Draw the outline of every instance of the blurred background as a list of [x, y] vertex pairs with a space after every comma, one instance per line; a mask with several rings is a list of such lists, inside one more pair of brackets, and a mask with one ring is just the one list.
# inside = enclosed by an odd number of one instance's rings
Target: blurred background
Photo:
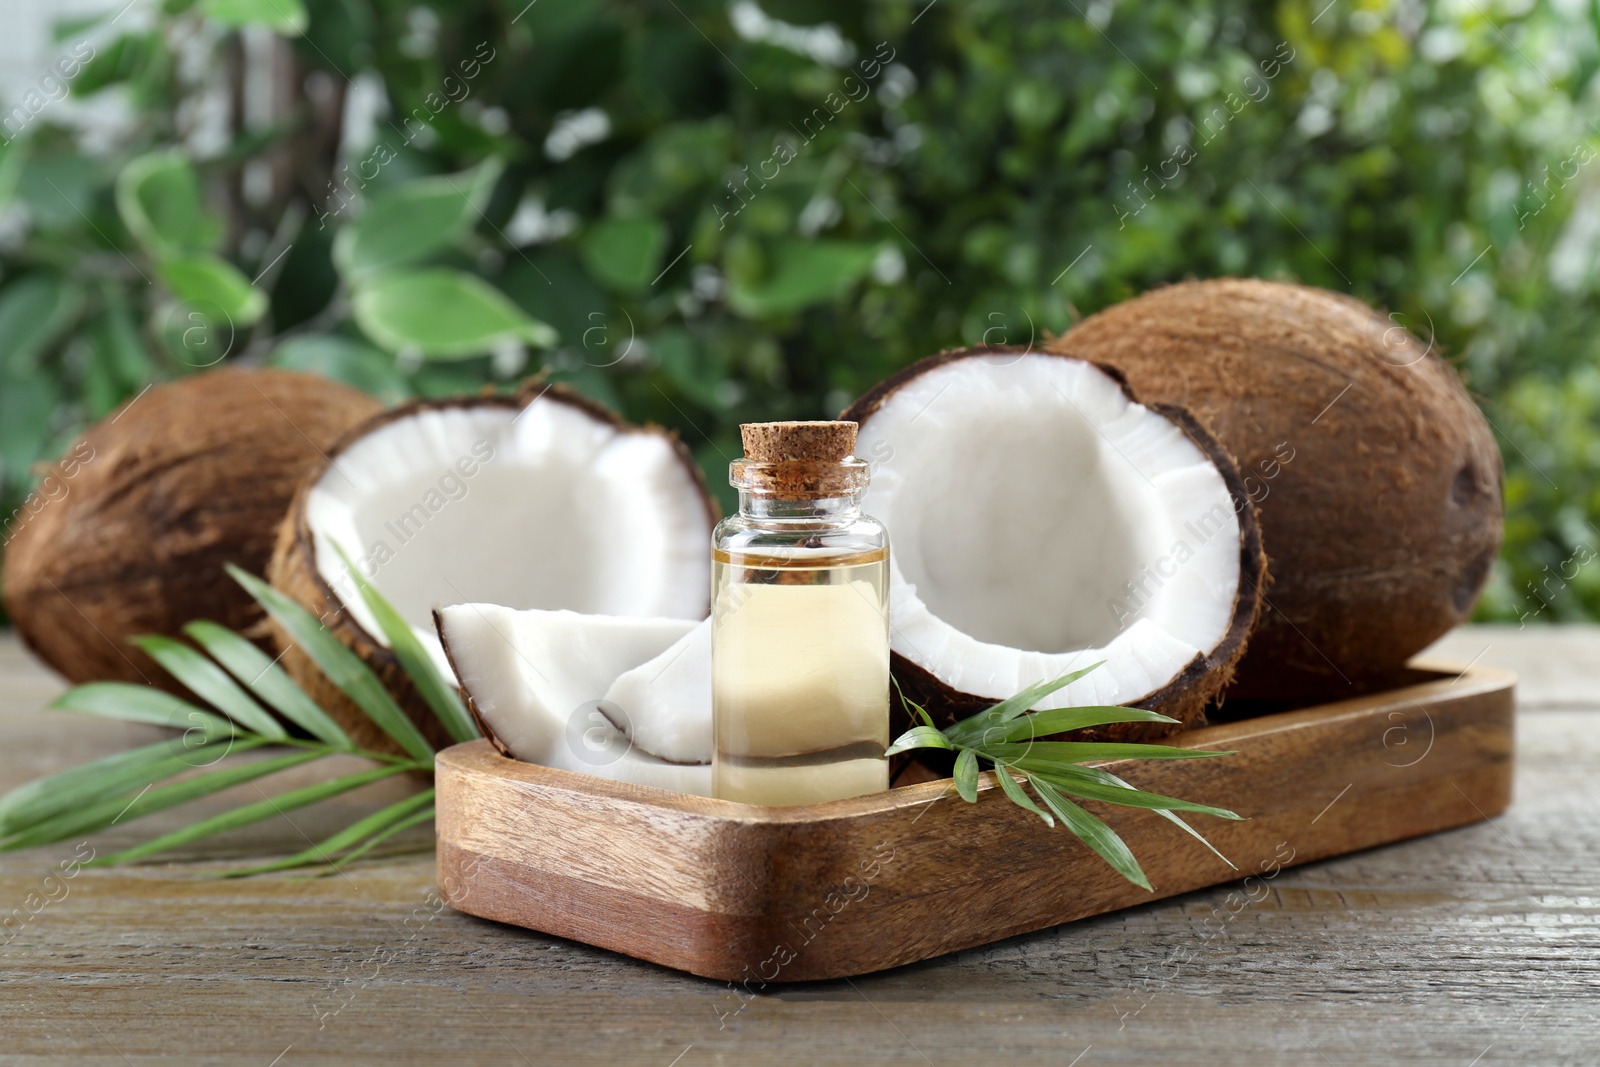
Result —
[[720, 488], [741, 420], [829, 417], [892, 370], [951, 345], [1039, 342], [1097, 309], [1168, 281], [1229, 275], [1292, 279], [1353, 294], [1380, 306], [1454, 362], [1495, 426], [1507, 464], [1507, 539], [1479, 616], [1542, 623], [1599, 614], [1600, 485], [1600, 164], [1600, 13], [1580, 0], [1328, 0], [1264, 2], [901, 2], [402, 0], [8, 0], [0, 67], [0, 514], [19, 508], [38, 474], [82, 429], [149, 384], [232, 362], [300, 368], [352, 383], [387, 400], [505, 387], [541, 369], [637, 419], [678, 429]]

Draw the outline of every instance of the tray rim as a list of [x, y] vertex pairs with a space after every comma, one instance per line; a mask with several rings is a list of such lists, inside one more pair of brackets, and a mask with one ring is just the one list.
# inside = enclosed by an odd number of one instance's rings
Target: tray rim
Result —
[[[811, 805], [771, 807], [696, 795], [525, 762], [500, 754], [487, 740], [480, 739], [443, 748], [435, 757], [469, 773], [479, 773], [544, 787], [729, 823], [765, 825], [812, 824], [880, 814], [925, 804], [950, 793], [950, 778], [893, 787], [883, 792]], [[1188, 730], [1160, 739], [1159, 743], [1186, 748], [1224, 748], [1254, 736], [1323, 724], [1342, 718], [1360, 718], [1369, 712], [1374, 696], [1394, 705], [1418, 705], [1447, 695], [1454, 699], [1514, 689], [1518, 679], [1514, 672], [1498, 667], [1425, 657], [1408, 662], [1407, 670], [1439, 674], [1435, 678], [1318, 704]], [[999, 789], [992, 771], [982, 771], [979, 780], [979, 793]], [[1131, 759], [1096, 761], [1091, 765], [1111, 768], [1145, 762]]]

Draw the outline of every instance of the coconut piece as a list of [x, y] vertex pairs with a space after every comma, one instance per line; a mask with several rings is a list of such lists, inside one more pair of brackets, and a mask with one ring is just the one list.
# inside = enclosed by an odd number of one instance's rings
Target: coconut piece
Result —
[[678, 764], [710, 761], [713, 745], [712, 718], [711, 655], [712, 622], [707, 618], [653, 658], [619, 674], [605, 691], [605, 705], [619, 709], [625, 719], [617, 724], [641, 750]]
[[1493, 434], [1452, 369], [1397, 321], [1348, 296], [1299, 285], [1231, 279], [1173, 285], [1101, 311], [1053, 343], [1065, 352], [1117, 366], [1141, 397], [1188, 406], [1238, 459], [1250, 498], [1258, 504], [1271, 581], [1267, 607], [1229, 695], [1285, 701], [1333, 699], [1387, 684], [1413, 655], [1468, 616], [1500, 548], [1503, 506], [1502, 463]]
[[[404, 618], [430, 653], [444, 661], [430, 612], [443, 605], [475, 602], [613, 616], [700, 620], [709, 613], [709, 537], [718, 514], [695, 464], [676, 437], [660, 429], [632, 427], [592, 401], [559, 386], [534, 385], [517, 397], [484, 396], [402, 405], [358, 427], [328, 450], [328, 459], [305, 478], [284, 518], [269, 574], [271, 582], [324, 620], [331, 633], [370, 665], [434, 744], [449, 741], [400, 667], [338, 554], [339, 547]], [[358, 740], [385, 750], [390, 742], [284, 636], [284, 667]]]
[[[1115, 372], [1065, 356], [1004, 349], [968, 349], [933, 356], [887, 379], [843, 415], [860, 423], [857, 453], [878, 458], [863, 507], [891, 529], [891, 644], [893, 668], [904, 689], [948, 722], [1033, 685], [1103, 660], [1106, 665], [1041, 701], [1041, 709], [1084, 704], [1135, 705], [1193, 724], [1230, 678], [1258, 609], [1263, 560], [1256, 519], [1232, 460], [1194, 419], [1178, 407], [1140, 404]], [[1124, 724], [1099, 730], [1095, 737], [1149, 737], [1175, 729], [1155, 724]]]
[[[516, 610], [497, 605], [472, 603], [443, 608], [435, 613], [437, 631], [469, 707], [484, 733], [502, 753], [527, 762], [701, 795], [710, 795], [709, 641], [703, 641], [704, 700], [697, 705], [658, 700], [626, 706], [614, 702], [617, 680], [643, 664], [659, 675], [680, 670], [675, 661], [695, 662], [685, 642], [710, 625], [685, 620], [587, 615], [568, 611]], [[644, 737], [673, 739], [697, 736], [698, 749], [677, 745], [677, 754], [691, 757], [673, 763], [644, 749]], [[647, 693], [649, 682], [633, 683], [624, 696]]]
[[27, 507], [10, 523], [3, 578], [6, 609], [22, 638], [37, 655], [73, 683], [107, 679], [150, 683], [181, 692], [176, 682], [127, 640], [146, 633], [173, 634], [190, 621], [206, 618], [240, 631], [256, 626], [263, 616], [257, 604], [223, 570], [228, 562], [260, 574], [272, 553], [273, 535], [301, 477], [346, 430], [382, 409], [380, 402], [349, 387], [307, 374], [230, 368], [215, 370], [149, 389], [88, 429], [41, 481], [37, 507]]

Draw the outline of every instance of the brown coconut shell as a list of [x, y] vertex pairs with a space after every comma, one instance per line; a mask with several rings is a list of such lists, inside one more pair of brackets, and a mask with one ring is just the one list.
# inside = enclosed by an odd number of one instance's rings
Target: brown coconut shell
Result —
[[[436, 716], [410, 681], [398, 658], [349, 614], [316, 567], [314, 541], [307, 520], [307, 500], [312, 489], [347, 449], [377, 430], [429, 410], [490, 406], [519, 410], [539, 398], [572, 405], [597, 420], [625, 432], [658, 434], [667, 441], [688, 471], [705, 505], [709, 531], [721, 515], [690, 452], [673, 432], [654, 425], [635, 426], [597, 402], [570, 389], [536, 380], [525, 385], [516, 396], [489, 394], [412, 402], [389, 410], [357, 426], [326, 450], [327, 455], [304, 475], [277, 530], [277, 540], [267, 572], [269, 583], [320, 618], [330, 633], [363, 660], [436, 749], [453, 743]], [[399, 753], [399, 749], [344, 693], [332, 684], [274, 621], [272, 628], [286, 671], [359, 745], [374, 751]], [[469, 711], [487, 734], [468, 694], [463, 693]]]
[[302, 475], [342, 433], [383, 406], [364, 393], [322, 378], [280, 370], [219, 369], [148, 389], [87, 430], [46, 477], [46, 485], [61, 486], [58, 495], [24, 517], [7, 546], [4, 564], [4, 605], [23, 640], [39, 657], [72, 682], [111, 680], [146, 682], [181, 692], [181, 687], [127, 640], [140, 634], [173, 634], [191, 620], [208, 619], [245, 631], [263, 618], [258, 605], [223, 570], [228, 562], [259, 574], [271, 558], [273, 535]]
[[1401, 325], [1351, 297], [1305, 286], [1241, 278], [1170, 285], [1091, 316], [1051, 346], [1119, 368], [1141, 396], [1190, 408], [1238, 459], [1260, 513], [1272, 582], [1265, 611], [1231, 693], [1239, 698], [1294, 702], [1337, 698], [1389, 685], [1409, 658], [1468, 616], [1497, 555], [1502, 537], [1503, 485], [1501, 458], [1492, 432], [1453, 369]]
[[[1176, 718], [1178, 724], [1142, 723], [1114, 724], [1060, 735], [1071, 740], [1148, 740], [1204, 724], [1207, 709], [1230, 684], [1261, 612], [1266, 578], [1266, 561], [1257, 514], [1245, 491], [1245, 483], [1235, 460], [1216, 438], [1187, 410], [1174, 404], [1150, 403], [1140, 398], [1117, 368], [1097, 363], [1096, 367], [1119, 383], [1126, 397], [1175, 423], [1217, 468], [1232, 496], [1240, 527], [1239, 550], [1240, 581], [1225, 635], [1215, 648], [1197, 656], [1163, 687], [1130, 705]], [[957, 692], [929, 671], [897, 653], [891, 653], [891, 669], [902, 690], [944, 726], [989, 707], [995, 699]], [[924, 359], [900, 371], [873, 388], [839, 417], [865, 426], [893, 393], [920, 375], [954, 361], [972, 358], [992, 361], [997, 357], [1029, 354], [1027, 348], [983, 347], [951, 350]], [[1077, 358], [1061, 351], [1033, 354]], [[913, 724], [907, 718], [896, 725], [906, 729]]]

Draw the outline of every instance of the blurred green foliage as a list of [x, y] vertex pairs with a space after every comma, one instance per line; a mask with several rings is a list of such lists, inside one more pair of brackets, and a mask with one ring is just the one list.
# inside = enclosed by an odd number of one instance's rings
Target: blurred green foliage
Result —
[[[1381, 304], [1457, 363], [1501, 434], [1508, 467], [1507, 550], [1481, 611], [1493, 617], [1567, 619], [1600, 613], [1595, 469], [1600, 465], [1600, 166], [1594, 166], [1600, 49], [1594, 5], [1523, 0], [1146, 3], [941, 2], [468, 0], [434, 7], [406, 0], [169, 0], [151, 11], [60, 26], [60, 62], [7, 114], [0, 160], [0, 505], [19, 507], [40, 463], [146, 383], [237, 360], [313, 370], [393, 399], [502, 384], [542, 367], [630, 416], [677, 427], [720, 487], [741, 420], [828, 416], [892, 370], [945, 346], [1037, 340], [1108, 304], [1184, 275], [1292, 277]], [[110, 133], [76, 128], [76, 102], [108, 101], [123, 114]]]

